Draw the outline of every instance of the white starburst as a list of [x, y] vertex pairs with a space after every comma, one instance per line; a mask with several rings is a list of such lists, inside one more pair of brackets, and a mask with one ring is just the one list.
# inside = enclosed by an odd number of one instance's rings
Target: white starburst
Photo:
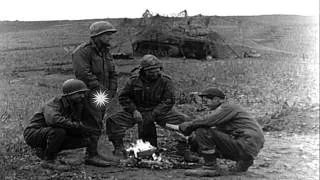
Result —
[[104, 91], [100, 91], [102, 90], [98, 91], [95, 93], [93, 98], [94, 102], [95, 103], [97, 104], [95, 105], [102, 106], [109, 102], [109, 98], [107, 96], [109, 95]]

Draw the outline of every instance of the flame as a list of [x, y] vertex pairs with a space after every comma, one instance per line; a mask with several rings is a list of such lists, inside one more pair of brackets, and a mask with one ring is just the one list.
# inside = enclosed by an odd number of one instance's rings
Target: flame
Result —
[[109, 98], [107, 96], [109, 95], [104, 91], [100, 91], [102, 90], [98, 91], [95, 93], [93, 98], [94, 102], [95, 103], [97, 104], [95, 105], [102, 106], [109, 102]]
[[148, 142], [144, 142], [142, 139], [138, 139], [135, 144], [131, 144], [133, 145], [127, 149], [128, 153], [129, 151], [133, 151], [134, 152], [134, 156], [137, 157], [137, 153], [140, 152], [146, 151], [149, 150], [154, 149], [156, 148], [149, 143], [151, 142], [146, 141]]
[[161, 153], [160, 155], [156, 155], [156, 153], [153, 153], [152, 156], [153, 160], [156, 161], [161, 161], [162, 159]]

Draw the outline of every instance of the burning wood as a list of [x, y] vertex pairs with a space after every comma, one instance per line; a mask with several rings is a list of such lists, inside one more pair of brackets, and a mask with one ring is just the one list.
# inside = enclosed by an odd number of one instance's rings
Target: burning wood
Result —
[[129, 152], [129, 156], [132, 152], [136, 158], [138, 158], [138, 154], [143, 156], [144, 155], [152, 155], [153, 153], [156, 149], [157, 148], [153, 146], [148, 142], [143, 142], [143, 140], [139, 139], [138, 138], [137, 142], [127, 149], [126, 151]]
[[141, 140], [137, 140], [137, 142], [133, 144], [132, 145], [132, 146], [126, 149], [129, 155], [128, 159], [122, 160], [121, 159], [120, 166], [129, 167], [149, 168], [154, 169], [165, 169], [180, 168], [184, 168], [188, 169], [193, 168], [198, 164], [184, 162], [182, 157], [177, 157], [171, 153], [170, 152], [166, 152], [162, 149], [158, 149], [150, 144], [149, 142], [144, 142]]
[[163, 159], [161, 154], [157, 148], [153, 146], [148, 142], [143, 142], [140, 138], [137, 142], [127, 149], [125, 150], [129, 153], [129, 158], [125, 160], [122, 160], [121, 164], [122, 166], [137, 167], [145, 168], [158, 169], [165, 169], [172, 168], [172, 163], [167, 160]]

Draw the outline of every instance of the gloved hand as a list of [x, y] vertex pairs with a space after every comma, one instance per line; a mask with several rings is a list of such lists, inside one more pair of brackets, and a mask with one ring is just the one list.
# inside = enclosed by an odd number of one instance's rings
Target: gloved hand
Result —
[[83, 134], [92, 135], [100, 136], [101, 132], [101, 130], [93, 128], [91, 128], [87, 126], [85, 126], [81, 121], [79, 124], [79, 132], [80, 130]]
[[133, 113], [133, 119], [137, 121], [135, 122], [142, 123], [143, 121], [143, 119], [141, 113], [137, 110], [136, 109]]
[[192, 128], [192, 123], [190, 122], [185, 122], [179, 125], [179, 129], [183, 135], [187, 136], [191, 135], [191, 134], [194, 130], [193, 126]]

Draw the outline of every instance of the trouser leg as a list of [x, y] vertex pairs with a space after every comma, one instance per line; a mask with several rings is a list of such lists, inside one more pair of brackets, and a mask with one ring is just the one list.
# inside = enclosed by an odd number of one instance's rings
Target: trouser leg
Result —
[[[172, 110], [165, 114], [158, 117], [156, 121], [160, 126], [164, 127], [166, 123], [173, 124], [180, 124], [186, 121], [188, 117], [188, 116], [184, 114], [177, 111], [173, 108]], [[190, 148], [187, 139], [181, 136], [181, 135], [174, 131], [172, 135], [175, 139], [177, 142], [175, 148], [177, 152], [177, 154], [182, 155], [189, 155], [185, 159], [189, 160], [193, 158], [188, 158], [190, 153]]]
[[[101, 131], [102, 130], [104, 113], [105, 111], [105, 107], [100, 107], [96, 104], [94, 103], [93, 98], [95, 92], [91, 91], [90, 91], [85, 101], [84, 108], [82, 112], [82, 115], [81, 120], [84, 125], [92, 129], [100, 130]], [[89, 136], [90, 140], [90, 144], [87, 148], [86, 150], [86, 154], [90, 157], [97, 155], [98, 155], [98, 142], [100, 135], [91, 135]]]
[[178, 112], [173, 108], [172, 109], [172, 110], [165, 114], [163, 114], [157, 117], [156, 122], [161, 126], [165, 126], [166, 123], [175, 124], [180, 124], [184, 122], [185, 122], [188, 117], [188, 116], [182, 113]]
[[49, 160], [55, 159], [56, 155], [60, 150], [61, 152], [61, 148], [66, 136], [66, 130], [61, 128], [52, 128], [48, 131], [47, 138], [47, 145], [44, 153], [46, 158]]
[[24, 134], [27, 144], [34, 148], [42, 148], [44, 152], [44, 159], [53, 160], [56, 156], [56, 155], [60, 150], [66, 135], [66, 131], [64, 129], [60, 128], [56, 128], [46, 127], [48, 128], [30, 129], [26, 130]]
[[225, 158], [228, 159], [234, 160], [236, 161], [245, 158], [247, 158], [247, 154], [237, 140], [233, 138], [229, 135], [216, 129], [206, 128], [200, 128], [195, 131], [195, 136], [191, 139], [197, 144], [199, 152], [207, 151], [210, 150], [214, 149]]
[[86, 147], [90, 144], [90, 140], [86, 137], [82, 135], [72, 135], [68, 134], [66, 130], [61, 128], [57, 128], [47, 127], [46, 128], [34, 129], [29, 129], [25, 130], [24, 135], [27, 144], [29, 145], [33, 148], [41, 148], [44, 152], [45, 159], [54, 159], [57, 153], [61, 151], [62, 150], [79, 148]]
[[92, 142], [90, 138], [88, 137], [79, 137], [67, 135], [65, 138], [61, 147], [61, 150], [65, 150], [72, 149], [82, 148], [86, 147], [86, 148], [92, 144]]
[[44, 149], [46, 147], [47, 137], [48, 132], [50, 129], [50, 127], [45, 127], [47, 128], [38, 128], [40, 129], [29, 128], [24, 131], [24, 138], [27, 144], [33, 148], [40, 148]]
[[152, 146], [157, 147], [157, 135], [155, 123], [152, 121], [150, 122], [148, 122], [139, 124], [138, 128], [139, 130], [138, 137], [144, 141], [149, 142]]
[[103, 123], [102, 122], [104, 115], [105, 111], [105, 107], [104, 106], [100, 107], [96, 104], [94, 103], [93, 98], [95, 92], [91, 91], [86, 98], [84, 102], [84, 108], [82, 112], [82, 116], [81, 120], [85, 126], [95, 129], [101, 130], [102, 128]]
[[119, 112], [107, 118], [106, 123], [106, 131], [109, 139], [113, 144], [115, 147], [116, 149], [116, 146], [123, 146], [123, 139], [125, 135], [127, 129], [132, 128], [136, 123], [136, 121], [135, 121], [130, 113], [122, 111], [123, 112]]

